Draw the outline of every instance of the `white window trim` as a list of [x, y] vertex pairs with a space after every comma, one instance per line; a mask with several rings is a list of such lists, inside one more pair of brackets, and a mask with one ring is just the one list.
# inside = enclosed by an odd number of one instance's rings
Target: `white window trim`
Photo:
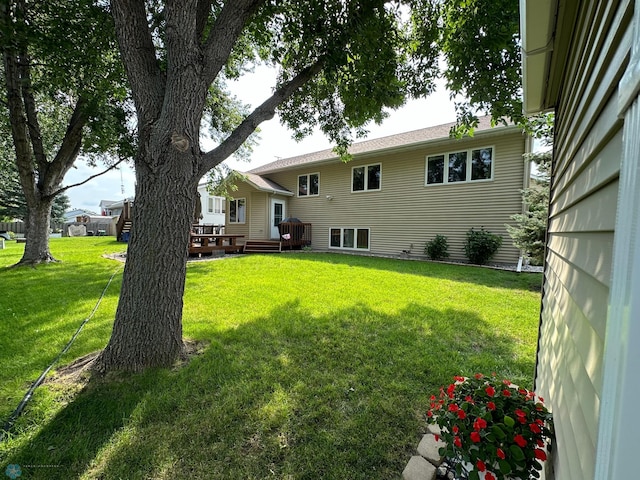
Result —
[[[329, 228], [328, 248], [335, 250], [362, 251], [370, 251], [371, 241], [371, 229], [368, 227], [355, 227], [351, 226], [341, 227], [334, 226]], [[354, 244], [357, 245], [357, 230], [368, 230], [368, 244], [367, 248], [347, 247], [343, 247], [342, 245], [344, 237], [344, 229], [354, 229]], [[341, 247], [331, 246], [331, 234], [332, 230], [340, 230], [340, 239]]]
[[[494, 145], [485, 145], [487, 146], [474, 147], [465, 149], [446, 151], [448, 152], [430, 154], [425, 157], [425, 175], [424, 184], [426, 187], [430, 187], [446, 185], [471, 184], [494, 181], [494, 177], [496, 150]], [[471, 167], [472, 151], [477, 150], [488, 149], [492, 149], [491, 170], [491, 174], [490, 178], [484, 179], [471, 180]], [[449, 154], [464, 152], [467, 152], [467, 159], [466, 178], [464, 181], [448, 182], [449, 172]], [[429, 158], [443, 155], [444, 157], [443, 183], [428, 183], [428, 170]]]
[[226, 210], [225, 211], [226, 203], [225, 198], [216, 196], [215, 198], [214, 196], [215, 202], [214, 213], [217, 214], [225, 214]]
[[[311, 172], [311, 173], [300, 175], [298, 175], [297, 180], [298, 178], [297, 189], [297, 197], [303, 198], [312, 197], [316, 197], [320, 196], [320, 173], [318, 172]], [[307, 191], [310, 191], [310, 187], [311, 183], [310, 178], [313, 175], [317, 175], [318, 179], [318, 192], [317, 194], [313, 194], [307, 193], [307, 195], [300, 195], [299, 188], [299, 181], [300, 177], [307, 177]]]
[[[382, 162], [378, 162], [364, 165], [357, 165], [352, 167], [350, 179], [350, 183], [351, 193], [355, 193], [376, 192], [382, 190]], [[379, 188], [375, 189], [368, 189], [368, 177], [367, 173], [368, 167], [377, 165], [381, 166], [380, 167], [380, 182]], [[365, 182], [365, 188], [362, 190], [353, 190], [353, 177], [355, 168], [365, 168], [365, 174], [364, 178]]]
[[[246, 219], [248, 215], [246, 197], [242, 197], [238, 198], [234, 198], [229, 200], [229, 206], [228, 210], [229, 214], [229, 224], [236, 225], [246, 224]], [[238, 222], [240, 221], [232, 221], [230, 215], [231, 211], [231, 207], [230, 206], [231, 202], [237, 202], [241, 200], [243, 200], [245, 209], [244, 212], [244, 221]], [[236, 207], [236, 217], [238, 210], [236, 205]]]

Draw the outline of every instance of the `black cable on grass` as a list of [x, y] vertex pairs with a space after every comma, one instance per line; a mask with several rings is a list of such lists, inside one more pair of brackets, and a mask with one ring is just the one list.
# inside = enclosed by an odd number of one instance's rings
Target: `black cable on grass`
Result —
[[0, 438], [0, 442], [6, 441], [16, 421], [31, 398], [37, 387], [40, 386], [49, 372], [60, 359], [69, 349], [72, 344], [83, 328], [95, 314], [113, 279], [121, 267], [119, 267], [111, 276], [96, 304], [87, 318], [81, 324], [64, 348], [50, 365], [46, 368], [35, 382], [31, 386], [14, 412], [9, 417], [3, 428]]

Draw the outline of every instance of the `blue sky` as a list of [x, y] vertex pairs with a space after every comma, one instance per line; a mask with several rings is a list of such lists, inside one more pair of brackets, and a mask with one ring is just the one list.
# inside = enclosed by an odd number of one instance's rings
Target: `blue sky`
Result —
[[[390, 116], [380, 125], [371, 125], [369, 138], [376, 138], [455, 121], [454, 105], [443, 85], [439, 83], [437, 92], [426, 99], [412, 101], [399, 110], [391, 112]], [[281, 158], [285, 158], [326, 149], [332, 146], [319, 131], [300, 142], [293, 140], [290, 132], [280, 124], [277, 117], [261, 125], [261, 141], [254, 150], [249, 163], [231, 158], [225, 162], [232, 168], [245, 171]], [[82, 186], [69, 189], [67, 193], [71, 201], [72, 208], [80, 208], [99, 212], [99, 204], [101, 200], [117, 200], [134, 195], [135, 175], [130, 167], [126, 166], [118, 170], [114, 170]], [[275, 82], [275, 71], [266, 67], [260, 67], [252, 74], [244, 77], [231, 86], [233, 91], [243, 102], [256, 106], [263, 102], [271, 93], [271, 87]], [[65, 185], [77, 183], [100, 171], [100, 168], [89, 168], [80, 158], [76, 163], [76, 167], [69, 172], [65, 179]], [[212, 146], [204, 144], [203, 151]]]

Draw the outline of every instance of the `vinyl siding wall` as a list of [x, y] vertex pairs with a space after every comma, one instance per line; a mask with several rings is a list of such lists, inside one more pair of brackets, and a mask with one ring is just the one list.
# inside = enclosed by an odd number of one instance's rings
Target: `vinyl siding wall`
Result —
[[565, 66], [562, 91], [556, 112], [556, 132], [547, 251], [535, 391], [549, 400], [554, 416], [558, 447], [555, 451], [555, 478], [566, 480], [584, 480], [594, 478], [597, 429], [603, 378], [602, 364], [610, 283], [614, 231], [618, 194], [618, 181], [622, 144], [622, 122], [617, 116], [617, 86], [626, 66], [630, 45], [632, 7], [628, 1], [584, 1], [578, 9], [568, 60], [554, 59]]
[[[239, 188], [233, 194], [233, 198], [245, 198], [247, 203], [246, 224], [233, 224], [229, 222], [229, 203], [227, 200], [227, 210], [226, 217], [225, 232], [229, 234], [237, 234], [244, 235], [245, 239], [265, 240], [270, 239], [270, 198], [276, 198], [285, 202], [285, 216], [292, 216], [289, 207], [290, 198], [282, 195], [274, 195], [270, 193], [258, 190], [249, 184], [244, 182], [239, 182], [237, 186]], [[238, 241], [239, 245], [245, 242]]]
[[[301, 197], [295, 196], [288, 199], [287, 214], [312, 224], [312, 247], [317, 250], [328, 250], [330, 228], [370, 228], [370, 253], [384, 255], [401, 255], [403, 250], [411, 250], [411, 255], [424, 255], [424, 243], [439, 233], [448, 237], [451, 259], [464, 259], [463, 243], [468, 229], [482, 227], [503, 237], [503, 245], [494, 259], [498, 262], [515, 263], [520, 253], [514, 246], [503, 224], [512, 222], [509, 216], [522, 212], [521, 191], [524, 179], [525, 165], [523, 158], [525, 138], [517, 129], [508, 129], [508, 133], [477, 134], [475, 138], [456, 141], [449, 140], [396, 153], [360, 156], [348, 163], [334, 162], [277, 172], [262, 175], [297, 193], [298, 175], [320, 173], [320, 190], [318, 196]], [[493, 179], [489, 181], [425, 186], [426, 156], [489, 146], [493, 147]], [[356, 166], [382, 163], [381, 187], [379, 191], [351, 192], [352, 169]]]
[[[255, 215], [257, 211], [260, 215], [260, 210], [259, 205], [254, 207], [253, 193], [257, 193], [254, 188], [245, 183], [240, 183], [237, 185], [238, 190], [234, 192], [234, 198], [246, 198], [246, 220], [244, 224], [232, 223], [229, 222], [229, 216], [230, 212], [229, 201], [227, 200], [226, 210], [225, 233], [232, 234], [244, 235], [245, 239], [252, 238], [250, 234], [250, 226], [254, 226], [254, 228], [261, 228], [259, 225], [252, 222], [252, 215]], [[243, 243], [238, 240], [238, 244]]]

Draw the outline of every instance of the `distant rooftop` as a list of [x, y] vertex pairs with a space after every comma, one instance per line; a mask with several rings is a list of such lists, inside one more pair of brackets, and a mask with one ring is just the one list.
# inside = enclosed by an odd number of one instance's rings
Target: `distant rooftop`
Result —
[[[455, 122], [445, 124], [412, 131], [354, 143], [349, 149], [349, 153], [354, 156], [428, 143], [449, 138], [450, 131]], [[268, 164], [251, 169], [247, 173], [256, 174], [264, 174], [303, 165], [335, 160], [340, 157], [331, 149], [326, 149], [321, 151], [277, 160]], [[515, 129], [514, 124], [507, 127], [501, 126], [491, 128], [491, 120], [489, 116], [479, 117], [479, 123], [475, 130], [475, 134], [480, 134], [489, 130]]]

